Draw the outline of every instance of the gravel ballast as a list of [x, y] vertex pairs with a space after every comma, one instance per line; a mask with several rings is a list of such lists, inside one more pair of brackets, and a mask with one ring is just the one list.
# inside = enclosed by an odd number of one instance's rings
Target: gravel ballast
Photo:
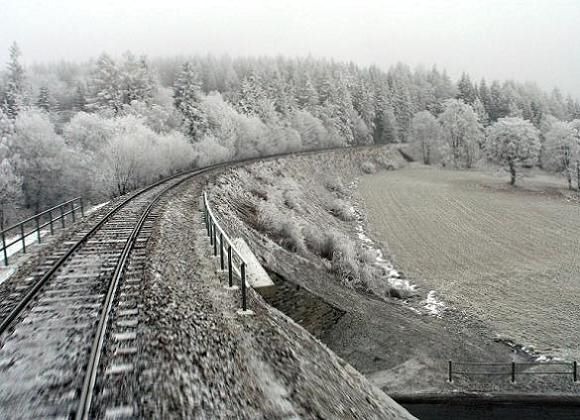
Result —
[[251, 419], [312, 418], [404, 419], [413, 417], [301, 327], [284, 315], [266, 304], [253, 290], [249, 290], [249, 306], [254, 315], [239, 315], [239, 290], [225, 290], [225, 274], [218, 272], [219, 260], [212, 258], [200, 211], [201, 181], [197, 180], [178, 189], [168, 201], [149, 246], [150, 257], [144, 281], [142, 314], [144, 319], [140, 333], [142, 361], [140, 415], [147, 418], [243, 418]]

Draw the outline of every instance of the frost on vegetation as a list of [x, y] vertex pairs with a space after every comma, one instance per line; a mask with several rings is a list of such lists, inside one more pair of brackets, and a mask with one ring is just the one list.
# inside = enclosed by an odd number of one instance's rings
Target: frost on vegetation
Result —
[[361, 170], [366, 174], [372, 174], [376, 172], [376, 168], [375, 164], [369, 161], [364, 161], [361, 166]]
[[328, 200], [325, 204], [326, 209], [334, 216], [343, 221], [351, 221], [355, 219], [355, 212], [353, 206], [344, 200], [342, 199], [336, 198]]
[[307, 258], [315, 257], [346, 287], [368, 291], [382, 297], [389, 296], [405, 298], [415, 294], [415, 287], [406, 280], [400, 278], [399, 273], [384, 259], [380, 250], [375, 249], [371, 240], [364, 233], [361, 226], [357, 226], [358, 240], [344, 231], [342, 221], [351, 222], [357, 220], [358, 214], [349, 197], [354, 184], [345, 185], [339, 177], [326, 174], [320, 177], [314, 176], [292, 175], [292, 171], [278, 162], [261, 162], [234, 171], [218, 180], [216, 195], [222, 195], [227, 205], [233, 207], [241, 219], [285, 249]]

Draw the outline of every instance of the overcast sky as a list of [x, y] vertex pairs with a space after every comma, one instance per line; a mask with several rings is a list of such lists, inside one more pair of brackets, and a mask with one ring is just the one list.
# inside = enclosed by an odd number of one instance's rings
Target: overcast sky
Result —
[[271, 55], [331, 57], [340, 60], [351, 60], [362, 65], [375, 64], [385, 68], [400, 61], [412, 66], [437, 64], [441, 68], [446, 68], [455, 79], [464, 70], [476, 78], [530, 80], [547, 89], [556, 86], [580, 99], [580, 0], [415, 0], [377, 1], [305, 0], [90, 0], [0, 0], [0, 63], [5, 63], [9, 46], [15, 39], [23, 51], [25, 63], [61, 60], [83, 60], [106, 51], [116, 55], [128, 50], [153, 56], [185, 55], [199, 53], [242, 55]]

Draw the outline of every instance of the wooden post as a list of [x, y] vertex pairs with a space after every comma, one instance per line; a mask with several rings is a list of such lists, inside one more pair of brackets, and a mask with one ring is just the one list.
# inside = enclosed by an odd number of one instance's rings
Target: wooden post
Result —
[[577, 382], [577, 361], [573, 361], [573, 381], [576, 382]]
[[242, 310], [245, 311], [247, 310], [246, 288], [246, 279], [245, 268], [245, 264], [243, 261], [240, 268], [241, 272], [241, 279], [242, 299]]
[[65, 223], [64, 208], [62, 207], [65, 207], [61, 205], [60, 207], [61, 219], [62, 228], [65, 228]]
[[577, 184], [578, 190], [580, 193], [580, 160], [577, 160], [577, 179]]
[[24, 228], [23, 224], [20, 224], [20, 229], [22, 244], [23, 253], [26, 253], [26, 246], [25, 241]]
[[223, 234], [224, 233], [220, 232], [220, 267], [222, 271], [225, 269], [224, 262], [224, 253], [223, 238]]
[[73, 223], [76, 221], [75, 213], [75, 209], [74, 200], [71, 204], [72, 219]]
[[5, 266], [8, 266], [8, 257], [7, 253], [6, 244], [5, 232], [3, 230], [1, 234], [2, 240], [2, 245], [3, 249], [4, 261]]
[[516, 366], [515, 362], [512, 362], [511, 365], [511, 382], [513, 383], [515, 382]]
[[80, 197], [80, 203], [81, 217], [85, 218], [84, 217], [84, 208], [83, 199], [84, 198]]
[[54, 235], [54, 231], [53, 220], [52, 211], [49, 211], [50, 230], [51, 235]]
[[214, 256], [217, 256], [217, 235], [216, 226], [214, 223], [213, 238], [214, 252]]
[[452, 369], [452, 362], [450, 359], [448, 362], [448, 380], [451, 384], [453, 382]]
[[37, 238], [39, 245], [41, 242], [41, 238], [39, 222], [39, 218], [37, 216], [35, 219], [36, 224]]
[[230, 288], [233, 286], [233, 276], [232, 257], [232, 250], [231, 245], [228, 245], [228, 268], [229, 284], [228, 284]]

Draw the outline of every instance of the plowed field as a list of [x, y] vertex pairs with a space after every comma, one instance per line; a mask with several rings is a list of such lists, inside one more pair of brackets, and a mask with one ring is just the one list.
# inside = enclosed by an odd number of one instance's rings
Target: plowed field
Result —
[[542, 176], [525, 178], [515, 190], [507, 185], [507, 178], [481, 172], [464, 172], [421, 167], [412, 168], [366, 176], [360, 182], [360, 192], [366, 203], [370, 233], [384, 244], [393, 257], [397, 268], [426, 289], [435, 289], [443, 300], [484, 320], [497, 335], [523, 345], [530, 345], [543, 354], [580, 359], [580, 204], [562, 195], [557, 186], [565, 186], [563, 181]]

